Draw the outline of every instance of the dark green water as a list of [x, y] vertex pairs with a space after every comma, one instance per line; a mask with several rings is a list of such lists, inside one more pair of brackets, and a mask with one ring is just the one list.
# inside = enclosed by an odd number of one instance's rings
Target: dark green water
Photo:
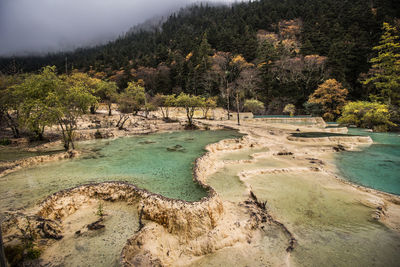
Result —
[[336, 133], [324, 132], [305, 132], [303, 133], [292, 133], [291, 135], [295, 137], [306, 138], [317, 138], [324, 137], [347, 136], [353, 136], [355, 135], [347, 134]]
[[223, 130], [219, 131], [189, 131], [155, 134], [144, 136], [121, 138], [113, 140], [99, 140], [78, 143], [78, 147], [85, 151], [81, 158], [40, 165], [36, 167], [22, 170], [0, 178], [0, 211], [31, 205], [50, 194], [63, 189], [92, 182], [99, 182], [115, 180], [122, 181], [127, 181], [152, 192], [161, 194], [167, 197], [191, 201], [197, 201], [208, 194], [205, 190], [193, 182], [192, 171], [194, 161], [204, 153], [206, 145], [217, 142], [223, 139], [234, 138], [243, 136], [234, 131]]
[[349, 128], [349, 134], [362, 135], [370, 135], [374, 142], [371, 146], [365, 148], [360, 151], [352, 151], [342, 152], [336, 159], [339, 170], [345, 178], [355, 183], [383, 191], [395, 194], [400, 195], [400, 138], [399, 133], [375, 133], [365, 132], [363, 129]]

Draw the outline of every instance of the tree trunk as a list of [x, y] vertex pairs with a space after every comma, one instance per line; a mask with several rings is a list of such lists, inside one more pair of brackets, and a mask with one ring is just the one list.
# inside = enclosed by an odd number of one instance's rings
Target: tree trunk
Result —
[[228, 80], [226, 80], [226, 84], [227, 100], [227, 106], [228, 116], [228, 120], [230, 120], [230, 99], [229, 97], [230, 93], [229, 95], [228, 84]]
[[163, 119], [166, 119], [167, 117], [165, 113], [167, 112], [164, 112], [164, 108], [160, 106], [160, 111], [161, 109]]
[[207, 119], [207, 115], [208, 115], [209, 108], [206, 108], [205, 111], [204, 118]]
[[67, 139], [64, 139], [64, 148], [67, 152], [69, 149], [69, 143]]
[[37, 140], [42, 141], [44, 138], [44, 126], [41, 128], [38, 127], [34, 132], [36, 136]]
[[0, 265], [1, 267], [5, 267], [7, 266], [4, 250], [3, 240], [2, 238], [1, 223], [0, 226]]
[[95, 106], [90, 106], [90, 113], [92, 114], [96, 114], [96, 111]]
[[16, 127], [12, 126], [10, 127], [12, 130], [14, 138], [19, 138], [20, 136], [19, 129]]
[[109, 111], [108, 115], [111, 116], [112, 114], [112, 106], [111, 108], [112, 104], [110, 104], [109, 106], [108, 104]]
[[229, 96], [228, 94], [227, 101], [227, 110], [228, 120], [230, 120], [230, 103]]
[[63, 124], [61, 120], [59, 120], [59, 126], [60, 126], [63, 137], [64, 145], [65, 150], [68, 151], [69, 148], [69, 144], [68, 139], [66, 135], [66, 128], [65, 130]]
[[188, 121], [188, 125], [191, 126], [192, 124], [192, 117], [190, 116], [191, 114], [190, 115], [191, 112], [189, 108], [186, 108], [187, 115]]
[[14, 138], [18, 138], [20, 137], [19, 128], [18, 130], [18, 125], [13, 119], [11, 115], [7, 112], [6, 114], [8, 126], [10, 127], [13, 133]]
[[75, 149], [74, 143], [72, 139], [72, 137], [71, 135], [70, 143], [73, 150]]
[[43, 132], [39, 131], [37, 134], [39, 142], [40, 140], [41, 142], [44, 138], [43, 137]]
[[123, 130], [123, 127], [127, 120], [129, 119], [130, 115], [120, 115], [120, 119], [118, 123], [117, 122], [117, 126], [119, 130]]
[[71, 122], [70, 121], [68, 132], [68, 143], [71, 145], [72, 149], [76, 149], [75, 148], [73, 140], [74, 128], [74, 124]]
[[238, 125], [240, 125], [240, 121], [239, 108], [239, 95], [237, 91], [236, 95], [236, 99], [237, 113], [237, 121]]

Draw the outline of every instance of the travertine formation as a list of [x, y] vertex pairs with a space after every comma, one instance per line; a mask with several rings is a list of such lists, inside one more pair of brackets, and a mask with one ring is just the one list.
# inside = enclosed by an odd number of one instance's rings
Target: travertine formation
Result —
[[[298, 160], [300, 166], [305, 161], [316, 163], [315, 167], [302, 166], [271, 169], [257, 169], [237, 174], [246, 186], [246, 177], [259, 174], [293, 172], [314, 172], [323, 171], [327, 173], [331, 171], [329, 166], [322, 168], [322, 161], [314, 158], [335, 151], [335, 147], [341, 144], [340, 149], [351, 149], [361, 144], [368, 144], [372, 140], [362, 137], [338, 137], [304, 138], [292, 137], [288, 135], [295, 130], [323, 131], [323, 130], [309, 127], [287, 126], [282, 127], [278, 124], [268, 125], [262, 120], [250, 120], [241, 126], [237, 126], [231, 121], [197, 121], [198, 124], [208, 125], [211, 129], [223, 127], [236, 129], [248, 135], [240, 139], [224, 140], [206, 147], [207, 153], [197, 160], [194, 169], [194, 182], [198, 183], [208, 191], [208, 196], [197, 202], [189, 202], [167, 198], [138, 188], [134, 185], [122, 182], [112, 182], [84, 185], [58, 192], [50, 196], [41, 203], [33, 216], [37, 222], [41, 222], [42, 237], [50, 236], [55, 240], [63, 234], [58, 222], [76, 211], [92, 198], [107, 201], [123, 201], [135, 206], [145, 225], [128, 240], [121, 254], [121, 265], [126, 266], [164, 266], [189, 265], [203, 256], [227, 247], [242, 246], [259, 242], [263, 229], [275, 225], [287, 238], [286, 250], [281, 253], [288, 255], [295, 247], [296, 240], [287, 228], [268, 214], [263, 203], [259, 202], [247, 184], [249, 199], [239, 205], [222, 199], [213, 188], [207, 185], [207, 177], [222, 167], [224, 162], [217, 161], [214, 155], [222, 151], [231, 151], [246, 148], [268, 147], [269, 151], [256, 156], [264, 157], [270, 155], [286, 157], [290, 160]], [[371, 192], [385, 200], [377, 201], [376, 206], [382, 207], [383, 202], [387, 204], [378, 217], [385, 221], [384, 213], [397, 212], [399, 202], [397, 197], [377, 192]], [[324, 147], [309, 147], [305, 149], [297, 143], [322, 143]], [[399, 227], [398, 219], [388, 220], [387, 225], [395, 229]], [[33, 159], [17, 166], [23, 167], [33, 165], [40, 159]], [[8, 223], [7, 232], [12, 233], [12, 219]], [[49, 160], [60, 155], [44, 156], [43, 161]], [[72, 154], [64, 153], [61, 157], [70, 157]], [[287, 264], [287, 259], [283, 259], [280, 264]], [[320, 120], [316, 119], [316, 124], [323, 124]], [[157, 126], [157, 130], [163, 129]]]
[[8, 162], [0, 163], [0, 177], [4, 176], [12, 172], [19, 170], [23, 168], [30, 167], [37, 165], [37, 164], [49, 162], [62, 160], [63, 159], [67, 159], [75, 157], [79, 155], [79, 152], [74, 150], [74, 151], [61, 152], [56, 154], [50, 155], [37, 156], [24, 159], [18, 160], [12, 162]]
[[107, 201], [124, 201], [136, 205], [139, 210], [143, 209], [143, 213], [144, 219], [150, 220], [158, 223], [166, 228], [168, 232], [191, 238], [201, 235], [204, 232], [215, 227], [215, 223], [219, 218], [223, 211], [222, 203], [214, 191], [207, 197], [198, 202], [188, 202], [166, 198], [160, 195], [148, 192], [147, 190], [140, 189], [131, 184], [120, 182], [106, 182], [104, 183], [84, 185], [74, 188], [58, 192], [50, 196], [40, 204], [39, 210], [37, 214], [42, 217], [54, 220], [61, 220], [65, 217], [73, 213], [91, 198]]

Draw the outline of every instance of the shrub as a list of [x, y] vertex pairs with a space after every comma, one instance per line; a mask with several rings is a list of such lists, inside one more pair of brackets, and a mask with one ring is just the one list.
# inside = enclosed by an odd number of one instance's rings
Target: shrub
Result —
[[338, 122], [342, 124], [353, 124], [359, 127], [368, 128], [373, 129], [377, 131], [387, 131], [391, 127], [397, 126], [390, 119], [390, 115], [388, 105], [375, 102], [358, 101], [356, 102], [350, 102], [344, 106], [343, 111], [342, 117], [339, 118]]
[[1, 139], [0, 140], [0, 145], [6, 146], [11, 144], [11, 140], [7, 138], [3, 138]]
[[95, 139], [102, 139], [103, 137], [100, 131], [99, 132], [98, 128], [94, 135], [95, 137]]
[[295, 105], [293, 104], [288, 104], [284, 107], [283, 111], [284, 113], [288, 113], [291, 115], [289, 116], [294, 116], [296, 109], [295, 110]]
[[254, 99], [249, 99], [251, 100], [246, 100], [244, 104], [244, 108], [245, 110], [253, 113], [253, 114], [257, 114], [262, 112], [264, 109], [265, 108], [263, 103], [261, 101]]

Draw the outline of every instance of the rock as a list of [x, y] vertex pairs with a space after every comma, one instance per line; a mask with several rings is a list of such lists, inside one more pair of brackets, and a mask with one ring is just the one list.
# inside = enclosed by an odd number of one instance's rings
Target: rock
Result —
[[324, 165], [324, 162], [321, 160], [313, 158], [307, 158], [305, 159], [310, 161], [309, 162], [313, 164], [317, 164]]
[[157, 143], [155, 141], [146, 140], [144, 141], [138, 143], [140, 144], [150, 144]]
[[52, 239], [59, 240], [63, 238], [64, 237], [60, 234], [61, 232], [60, 226], [55, 222], [51, 220], [43, 220], [42, 222], [38, 224], [37, 228], [41, 229], [42, 233], [41, 235], [46, 238], [50, 238]]
[[102, 218], [88, 225], [87, 226], [88, 229], [91, 230], [98, 230], [106, 227], [104, 226], [106, 225], [102, 224], [103, 220]]
[[338, 145], [333, 147], [333, 149], [335, 152], [346, 151], [346, 149], [343, 145], [339, 144]]
[[182, 147], [184, 146], [182, 146], [178, 144], [172, 147], [168, 147], [167, 150], [171, 152], [185, 152], [185, 148]]
[[291, 152], [282, 151], [284, 152], [279, 152], [275, 155], [282, 156], [289, 155], [293, 155], [293, 153]]

